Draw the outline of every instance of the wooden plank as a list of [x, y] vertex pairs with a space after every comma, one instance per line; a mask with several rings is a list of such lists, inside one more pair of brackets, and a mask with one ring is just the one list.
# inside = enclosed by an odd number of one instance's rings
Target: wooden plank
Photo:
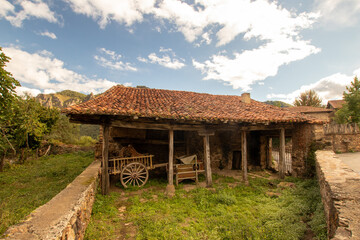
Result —
[[205, 135], [204, 138], [204, 155], [205, 169], [206, 181], [207, 187], [211, 187], [212, 185], [212, 174], [211, 170], [210, 153], [210, 148], [209, 139], [209, 135]]
[[248, 183], [247, 164], [247, 144], [246, 131], [242, 131], [241, 133], [241, 137], [242, 161], [242, 173], [243, 181], [246, 183]]
[[214, 130], [210, 130], [206, 129], [208, 130], [202, 130], [198, 131], [199, 136], [214, 136], [215, 135], [215, 131]]
[[204, 130], [205, 126], [204, 125], [196, 124], [193, 125], [189, 124], [173, 124], [150, 122], [138, 122], [134, 120], [130, 122], [115, 120], [112, 124], [113, 126], [120, 127], [128, 128], [143, 129], [164, 130], [170, 130], [168, 129], [178, 130], [191, 131]]
[[109, 192], [110, 183], [109, 179], [108, 164], [108, 160], [109, 140], [110, 125], [109, 123], [105, 123], [104, 125], [103, 123], [103, 136], [102, 155], [102, 183], [101, 187], [102, 193], [103, 195], [107, 195]]
[[175, 130], [171, 129], [169, 131], [169, 163], [168, 168], [169, 166], [168, 179], [168, 185], [173, 185], [173, 180], [174, 168], [173, 170], [174, 162], [174, 131]]
[[279, 175], [280, 179], [284, 179], [285, 177], [285, 143], [285, 130], [283, 127], [280, 131], [280, 141], [279, 158]]

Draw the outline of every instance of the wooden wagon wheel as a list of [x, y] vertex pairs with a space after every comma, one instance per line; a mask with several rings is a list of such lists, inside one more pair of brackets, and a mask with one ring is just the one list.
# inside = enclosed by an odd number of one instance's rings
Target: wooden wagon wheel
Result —
[[141, 187], [146, 184], [146, 183], [148, 179], [148, 170], [144, 164], [138, 162], [134, 162], [125, 166], [121, 172], [120, 177], [121, 182], [125, 189], [129, 186], [136, 186]]

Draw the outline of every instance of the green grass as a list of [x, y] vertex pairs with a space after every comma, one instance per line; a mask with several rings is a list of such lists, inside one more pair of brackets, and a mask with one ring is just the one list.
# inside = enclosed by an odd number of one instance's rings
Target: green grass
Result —
[[8, 227], [19, 222], [33, 210], [49, 201], [53, 197], [63, 189], [91, 163], [94, 159], [93, 152], [79, 152], [60, 155], [52, 155], [34, 160], [30, 160], [22, 165], [13, 165], [0, 174], [0, 236], [5, 232]]
[[[234, 178], [215, 176], [216, 182], [213, 189], [198, 188], [188, 192], [182, 189], [182, 185], [177, 189], [175, 197], [169, 198], [164, 195], [164, 187], [150, 187], [146, 185], [144, 191], [138, 194], [128, 190], [121, 193], [113, 193], [109, 196], [102, 196], [98, 194], [94, 206], [93, 215], [86, 233], [85, 239], [117, 239], [127, 237], [125, 229], [128, 223], [134, 224], [136, 231], [136, 239], [274, 239], [279, 240], [284, 239], [302, 239], [308, 227], [316, 234], [317, 239], [327, 239], [325, 219], [317, 181], [313, 179], [307, 179], [287, 178], [286, 181], [295, 183], [296, 188], [277, 188], [278, 180], [268, 180], [260, 178], [251, 179], [248, 187], [241, 183], [237, 184]], [[125, 216], [121, 217], [118, 209], [125, 205], [127, 209]], [[267, 191], [280, 193], [280, 197], [271, 197], [266, 194]], [[157, 179], [153, 179], [158, 183], [149, 185], [160, 186]], [[166, 186], [166, 181], [161, 185]]]

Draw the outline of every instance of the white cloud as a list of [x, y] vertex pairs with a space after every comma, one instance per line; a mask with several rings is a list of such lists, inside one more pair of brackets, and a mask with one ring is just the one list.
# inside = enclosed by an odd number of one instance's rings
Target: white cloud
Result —
[[1, 5], [0, 12], [0, 19], [1, 17], [5, 17], [9, 14], [14, 13], [15, 9], [15, 7], [9, 2], [5, 0], [0, 0], [0, 7]]
[[142, 62], [149, 63], [158, 64], [167, 68], [174, 69], [180, 69], [184, 67], [185, 66], [184, 59], [180, 59], [176, 58], [176, 55], [171, 48], [167, 48], [160, 47], [159, 52], [159, 56], [155, 53], [150, 53], [147, 58], [139, 57], [137, 59]]
[[315, 0], [315, 6], [314, 10], [319, 11], [321, 15], [321, 19], [326, 26], [332, 28], [335, 26], [343, 27], [346, 26], [354, 26], [359, 22], [360, 18], [360, 0]]
[[22, 96], [29, 95], [35, 97], [42, 92], [39, 89], [29, 88], [21, 86], [20, 87], [16, 87], [16, 91], [17, 95]]
[[[268, 77], [276, 75], [279, 67], [304, 58], [321, 50], [301, 38], [300, 31], [311, 27], [320, 14], [309, 12], [297, 13], [282, 7], [277, 1], [259, 0], [196, 0], [192, 2], [175, 0], [140, 0], [134, 1], [130, 0], [116, 1], [107, 0], [103, 1], [89, 0], [67, 0], [75, 12], [89, 16], [98, 21], [100, 27], [104, 28], [109, 22], [114, 21], [129, 27], [135, 23], [144, 21], [145, 16], [149, 16], [158, 20], [159, 25], [163, 25], [164, 22], [171, 23], [170, 31], [177, 31], [182, 33], [187, 41], [199, 46], [203, 44], [211, 44], [215, 38], [217, 47], [223, 46], [231, 42], [240, 35], [244, 41], [257, 40], [259, 47], [242, 52], [237, 50], [233, 52], [233, 59], [221, 54], [211, 56], [209, 60], [201, 62], [197, 59], [193, 60], [193, 65], [205, 75], [203, 79], [213, 79], [222, 81], [234, 87], [249, 90], [251, 85]], [[173, 68], [180, 68], [184, 65], [181, 61], [171, 63], [171, 56], [161, 56], [153, 53], [145, 60]], [[140, 57], [139, 61], [146, 62]]]
[[121, 61], [122, 56], [113, 51], [105, 49], [106, 48], [101, 48], [99, 49], [100, 53], [104, 56], [95, 55], [94, 58], [97, 62], [100, 65], [106, 68], [123, 71], [137, 71], [137, 68], [133, 67], [130, 63]]
[[52, 39], [57, 39], [57, 37], [54, 33], [47, 31], [43, 31], [45, 32], [40, 32], [39, 35], [48, 37]]
[[276, 99], [290, 103], [293, 103], [295, 99], [303, 92], [310, 90], [315, 90], [318, 94], [323, 100], [323, 104], [326, 104], [328, 100], [342, 99], [343, 93], [346, 89], [346, 86], [349, 86], [355, 75], [358, 75], [360, 72], [360, 68], [353, 72], [352, 76], [345, 75], [347, 74], [338, 73], [325, 77], [316, 82], [312, 84], [302, 86], [298, 89], [290, 93], [284, 94], [271, 94], [267, 95], [267, 98], [272, 99]]
[[[54, 12], [50, 10], [49, 6], [41, 0], [29, 0], [15, 1], [14, 3], [15, 5], [3, 0], [0, 0], [0, 7], [1, 5], [0, 14], [0, 18], [3, 17], [10, 22], [13, 26], [17, 27], [21, 27], [24, 20], [30, 19], [32, 17], [46, 20], [52, 23], [57, 23], [58, 21], [56, 17]], [[15, 12], [15, 6], [23, 8], [21, 11]]]
[[250, 90], [252, 84], [261, 81], [270, 76], [274, 76], [277, 74], [279, 67], [290, 62], [302, 59], [311, 54], [317, 53], [320, 50], [310, 45], [305, 41], [294, 41], [288, 38], [284, 38], [284, 39], [268, 43], [256, 49], [251, 50], [247, 50], [241, 53], [234, 53], [234, 57], [230, 58], [223, 54], [214, 55], [209, 58], [211, 59], [201, 63], [193, 59], [193, 66], [197, 69], [201, 70], [203, 74], [207, 74], [204, 80], [216, 79], [215, 80], [223, 80], [226, 84], [232, 85], [235, 89], [241, 88], [244, 92]]
[[117, 83], [104, 79], [91, 79], [84, 75], [79, 74], [66, 68], [63, 61], [53, 57], [51, 53], [44, 51], [37, 53], [30, 53], [14, 47], [7, 48], [3, 48], [4, 53], [11, 58], [11, 60], [6, 67], [8, 71], [12, 73], [15, 79], [19, 80], [22, 83], [33, 86], [33, 89], [27, 88], [20, 88], [19, 92], [28, 90], [36, 93], [36, 89], [46, 92], [51, 91], [60, 91], [68, 89], [88, 93], [92, 92], [97, 93], [104, 91]]
[[104, 0], [100, 1], [96, 0], [64, 0], [69, 3], [74, 12], [85, 15], [92, 18], [97, 21], [101, 28], [105, 28], [111, 21], [115, 21], [119, 23], [123, 23], [129, 26], [136, 22], [141, 22], [143, 19], [143, 14], [145, 14], [155, 5], [155, 0], [139, 0], [135, 1], [131, 0], [120, 0], [122, 1]]

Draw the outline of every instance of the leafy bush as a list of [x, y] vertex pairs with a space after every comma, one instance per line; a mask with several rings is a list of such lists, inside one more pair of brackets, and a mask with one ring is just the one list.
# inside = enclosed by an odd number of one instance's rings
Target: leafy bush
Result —
[[98, 140], [96, 140], [89, 136], [81, 136], [79, 140], [77, 142], [78, 145], [85, 146], [94, 146], [97, 141]]

